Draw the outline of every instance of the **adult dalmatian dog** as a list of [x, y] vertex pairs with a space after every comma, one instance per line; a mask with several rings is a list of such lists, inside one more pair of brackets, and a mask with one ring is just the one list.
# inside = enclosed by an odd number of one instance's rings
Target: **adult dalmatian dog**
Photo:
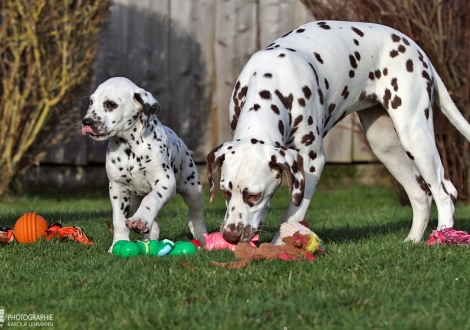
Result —
[[[243, 69], [234, 87], [229, 109], [233, 141], [223, 143], [208, 154], [208, 178], [211, 186], [210, 199], [214, 200], [218, 186], [217, 169], [221, 165], [220, 187], [226, 200], [227, 210], [221, 229], [222, 236], [229, 242], [249, 241], [263, 223], [272, 197], [281, 183], [281, 171], [285, 171], [290, 191], [291, 200], [280, 222], [303, 220], [325, 164], [325, 156], [321, 140], [336, 123], [352, 112], [357, 112], [372, 151], [404, 188], [410, 199], [413, 211], [412, 226], [406, 240], [417, 242], [421, 240], [429, 219], [431, 202], [435, 201], [438, 211], [438, 228], [453, 227], [453, 215], [457, 191], [446, 175], [436, 147], [433, 129], [432, 105], [434, 100], [453, 125], [470, 141], [470, 127], [452, 101], [443, 83], [425, 54], [410, 38], [391, 28], [375, 24], [334, 21], [317, 21], [300, 26], [253, 55]], [[278, 234], [273, 238], [273, 243], [280, 243]]]
[[[115, 77], [103, 82], [91, 96], [88, 110], [82, 122], [82, 133], [97, 141], [109, 140], [106, 157], [106, 170], [109, 180], [109, 192], [112, 205], [114, 233], [113, 244], [120, 240], [129, 240], [129, 228], [139, 233], [144, 233], [144, 239], [159, 239], [160, 229], [155, 219], [162, 206], [178, 193], [182, 196], [189, 209], [188, 224], [193, 237], [204, 244], [205, 240], [203, 234], [207, 233], [203, 218], [204, 202], [203, 188], [194, 162], [184, 142], [169, 128], [161, 124], [156, 117], [160, 110], [160, 105], [151, 94], [125, 78]], [[130, 203], [135, 213], [129, 218]]]

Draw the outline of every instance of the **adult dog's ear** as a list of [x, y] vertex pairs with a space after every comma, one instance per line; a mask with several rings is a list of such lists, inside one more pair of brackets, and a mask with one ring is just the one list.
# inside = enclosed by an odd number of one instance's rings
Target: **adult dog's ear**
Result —
[[208, 180], [210, 187], [210, 202], [212, 203], [215, 199], [217, 193], [218, 177], [218, 167], [222, 165], [225, 159], [225, 152], [227, 147], [227, 143], [224, 143], [211, 150], [207, 156], [207, 172]]
[[304, 197], [305, 183], [305, 176], [302, 156], [297, 151], [283, 147], [278, 149], [276, 146], [275, 153], [271, 157], [269, 165], [272, 169], [279, 169], [285, 172], [287, 179], [292, 203], [296, 206], [300, 206], [301, 203]]
[[161, 109], [160, 105], [152, 95], [144, 90], [142, 90], [138, 93], [134, 93], [134, 100], [141, 105], [142, 108], [145, 116], [146, 117], [145, 122], [146, 127], [159, 113]]

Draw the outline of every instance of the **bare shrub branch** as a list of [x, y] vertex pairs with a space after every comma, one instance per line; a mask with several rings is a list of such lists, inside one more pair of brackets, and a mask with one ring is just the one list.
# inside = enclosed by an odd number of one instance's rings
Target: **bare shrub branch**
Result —
[[[92, 65], [97, 53], [98, 35], [102, 25], [108, 17], [109, 0], [65, 0], [61, 1], [49, 0], [0, 0], [1, 11], [0, 50], [0, 196], [6, 193], [13, 179], [24, 172], [31, 164], [37, 164], [44, 155], [47, 148], [63, 140], [68, 131], [61, 126], [66, 118], [71, 118], [77, 109], [73, 102], [91, 77]], [[47, 134], [55, 128], [55, 135]]]

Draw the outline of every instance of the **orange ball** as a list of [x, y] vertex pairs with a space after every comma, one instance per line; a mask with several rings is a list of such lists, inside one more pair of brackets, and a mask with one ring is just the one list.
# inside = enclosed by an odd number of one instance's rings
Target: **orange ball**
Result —
[[14, 235], [17, 241], [24, 244], [36, 242], [39, 238], [44, 237], [48, 234], [46, 231], [49, 227], [47, 221], [41, 216], [34, 213], [26, 213], [16, 221], [14, 228]]

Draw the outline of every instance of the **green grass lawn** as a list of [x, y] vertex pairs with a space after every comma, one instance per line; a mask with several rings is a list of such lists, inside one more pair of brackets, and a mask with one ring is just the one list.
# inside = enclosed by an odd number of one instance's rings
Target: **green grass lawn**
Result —
[[[111, 220], [111, 210], [106, 188], [90, 191], [58, 192], [33, 194], [0, 202], [0, 226], [13, 226], [17, 218], [26, 212], [36, 211], [50, 222], [57, 221], [66, 226], [80, 226], [96, 244], [90, 247], [71, 241], [42, 241], [28, 245], [14, 243], [0, 248], [0, 306], [5, 306], [5, 314], [52, 314], [55, 329], [344, 329], [470, 329], [469, 313], [470, 299], [470, 249], [463, 247], [427, 247], [424, 242], [417, 244], [403, 243], [411, 225], [412, 209], [398, 205], [392, 188], [351, 186], [344, 189], [318, 189], [306, 218], [312, 228], [325, 242], [329, 252], [313, 262], [259, 261], [241, 270], [227, 270], [211, 266], [209, 261], [234, 261], [234, 254], [228, 251], [200, 251], [194, 256], [172, 257], [141, 257], [122, 259], [106, 253], [113, 239], [107, 225]], [[159, 215], [161, 237], [176, 240], [192, 239], [186, 224], [186, 209], [181, 198], [177, 197], [167, 205]], [[273, 237], [288, 201], [288, 188], [282, 187], [273, 200], [261, 241], [268, 241]], [[220, 194], [214, 204], [206, 204], [205, 218], [209, 232], [217, 230], [226, 210]], [[457, 207], [455, 219], [456, 228], [470, 231], [470, 207], [462, 204]], [[425, 241], [437, 223], [437, 212], [433, 210], [429, 227], [425, 234]], [[139, 235], [133, 234], [132, 239], [140, 239]]]

